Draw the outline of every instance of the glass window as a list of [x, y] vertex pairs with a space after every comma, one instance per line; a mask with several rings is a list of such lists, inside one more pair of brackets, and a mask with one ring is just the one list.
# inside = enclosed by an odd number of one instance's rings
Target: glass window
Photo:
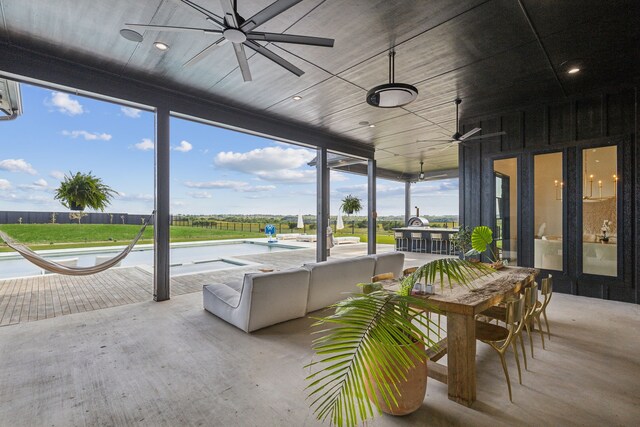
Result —
[[494, 160], [494, 170], [496, 190], [496, 228], [494, 231], [494, 238], [497, 250], [496, 255], [503, 260], [507, 260], [511, 265], [518, 265], [517, 244], [518, 232], [517, 223], [518, 208], [517, 179], [517, 158]]
[[562, 157], [562, 153], [556, 153], [536, 155], [534, 161], [534, 268], [563, 271], [563, 197], [564, 189]]
[[617, 199], [620, 177], [617, 170], [617, 146], [583, 149], [583, 180], [582, 184], [583, 218], [583, 273], [617, 277]]

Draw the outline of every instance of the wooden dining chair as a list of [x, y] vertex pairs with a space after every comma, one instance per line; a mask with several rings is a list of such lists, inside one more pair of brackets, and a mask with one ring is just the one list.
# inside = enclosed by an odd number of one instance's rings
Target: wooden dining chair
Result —
[[415, 273], [413, 272], [417, 271], [418, 267], [410, 267], [403, 270], [403, 277], [410, 276], [408, 275]]
[[542, 279], [541, 282], [540, 293], [544, 296], [542, 301], [537, 300], [533, 314], [533, 317], [537, 324], [541, 337], [543, 349], [545, 349], [544, 335], [541, 322], [541, 315], [544, 319], [548, 336], [550, 340], [550, 328], [546, 313], [546, 309], [552, 296], [553, 290], [552, 275], [549, 275], [548, 278]]
[[506, 318], [505, 316], [506, 327], [501, 326], [486, 322], [476, 320], [475, 325], [476, 339], [489, 345], [497, 352], [500, 358], [507, 383], [510, 401], [513, 403], [511, 385], [508, 370], [505, 358], [505, 354], [510, 345], [513, 349], [518, 370], [520, 384], [522, 384], [522, 378], [517, 347], [516, 343], [516, 339], [521, 332], [524, 323], [525, 307], [525, 300], [530, 294], [528, 290], [525, 295], [521, 295], [514, 301], [509, 301], [506, 306]]
[[394, 279], [394, 274], [391, 272], [387, 272], [389, 273], [383, 273], [375, 275], [371, 278], [371, 281], [374, 282], [379, 282], [385, 280], [390, 280]]

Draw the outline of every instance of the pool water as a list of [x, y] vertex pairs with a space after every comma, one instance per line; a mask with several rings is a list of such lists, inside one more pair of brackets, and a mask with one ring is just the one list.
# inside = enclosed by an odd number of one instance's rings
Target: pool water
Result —
[[[170, 252], [171, 274], [173, 276], [228, 268], [242, 264], [238, 261], [225, 259], [236, 256], [275, 252], [296, 249], [296, 247], [244, 242], [220, 243], [172, 247]], [[43, 270], [32, 264], [19, 256], [6, 256], [0, 258], [0, 279], [30, 276], [43, 274]], [[78, 267], [95, 266], [96, 256], [115, 256], [121, 251], [117, 249], [101, 249], [100, 250], [69, 251], [62, 253], [44, 255], [45, 258], [53, 261], [74, 258], [78, 258]], [[121, 266], [153, 266], [153, 249], [134, 249], [122, 262]]]

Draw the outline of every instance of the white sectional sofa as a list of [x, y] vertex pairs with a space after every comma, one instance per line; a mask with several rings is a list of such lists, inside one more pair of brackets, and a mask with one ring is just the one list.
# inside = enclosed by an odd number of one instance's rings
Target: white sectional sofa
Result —
[[246, 273], [242, 283], [216, 283], [203, 286], [203, 303], [206, 310], [246, 332], [250, 332], [285, 321], [302, 317], [309, 313], [326, 307], [347, 297], [349, 293], [359, 292], [358, 283], [369, 282], [373, 275], [392, 271], [397, 278], [402, 274], [404, 263], [404, 255], [401, 251], [348, 259], [306, 264], [300, 268], [268, 273]]

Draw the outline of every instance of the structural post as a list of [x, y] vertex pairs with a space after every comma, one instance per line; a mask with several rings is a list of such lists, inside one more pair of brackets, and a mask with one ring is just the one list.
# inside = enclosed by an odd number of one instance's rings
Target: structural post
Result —
[[155, 124], [155, 167], [154, 171], [155, 183], [155, 207], [154, 230], [154, 300], [159, 302], [170, 299], [170, 116], [169, 109], [165, 107], [160, 107], [156, 109]]
[[376, 254], [376, 238], [377, 222], [376, 199], [376, 180], [377, 170], [376, 161], [373, 159], [369, 159], [368, 162], [368, 254]]
[[405, 227], [408, 223], [409, 219], [411, 216], [411, 182], [407, 181], [406, 183], [405, 181], [405, 202], [404, 215], [404, 219]]
[[317, 246], [316, 244], [317, 251], [316, 258], [318, 262], [327, 260], [327, 243], [326, 232], [328, 224], [329, 210], [329, 181], [330, 173], [327, 167], [327, 152], [326, 148], [317, 148], [317, 161], [316, 165], [317, 175]]

